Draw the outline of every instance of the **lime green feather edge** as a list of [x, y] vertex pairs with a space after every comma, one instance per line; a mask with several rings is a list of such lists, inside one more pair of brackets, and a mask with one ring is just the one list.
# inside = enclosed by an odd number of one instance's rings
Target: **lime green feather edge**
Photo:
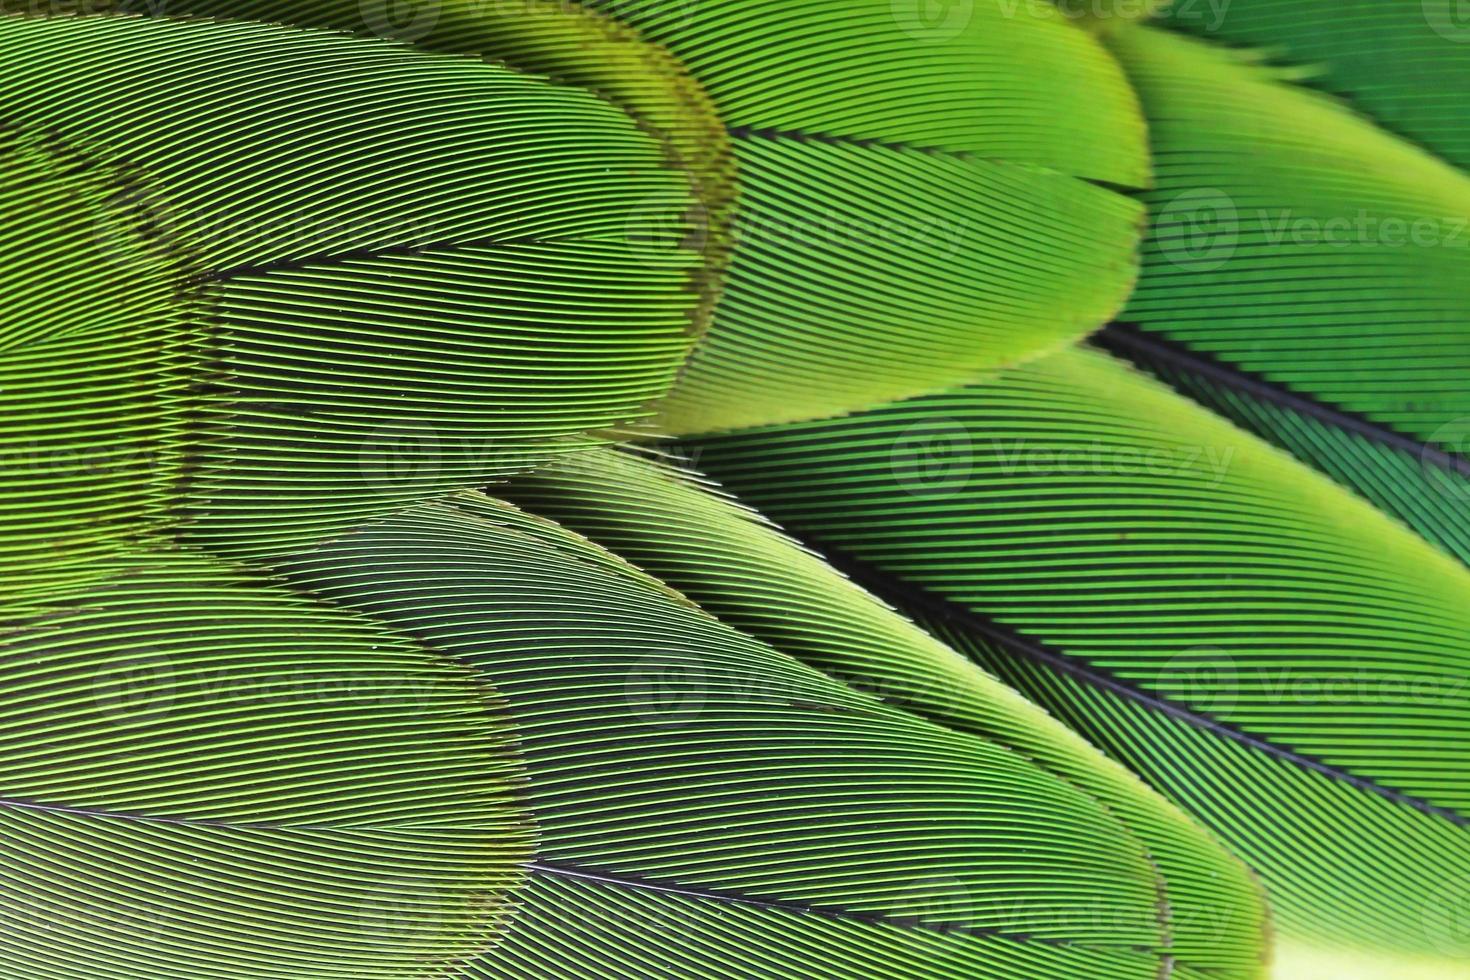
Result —
[[[1355, 114], [1348, 105], [1290, 82], [1305, 73], [1261, 64], [1261, 58], [1144, 28], [1117, 31], [1107, 40], [1137, 88], [1151, 127], [1158, 186], [1144, 195], [1153, 220], [1138, 288], [1117, 324], [1104, 330], [1099, 340], [1210, 407], [1321, 469], [1462, 560], [1470, 563], [1470, 456], [1470, 395], [1464, 382], [1470, 362], [1470, 177]], [[1362, 12], [1336, 11], [1334, 18], [1361, 26]], [[1377, 54], [1378, 37], [1361, 36], [1356, 42]]]
[[1274, 61], [1298, 66], [1309, 75], [1314, 86], [1347, 98], [1390, 131], [1425, 148], [1458, 167], [1470, 169], [1470, 109], [1462, 95], [1470, 88], [1470, 21], [1455, 0], [1420, 0], [1416, 2], [1376, 2], [1372, 0], [1178, 0], [1160, 23], [1227, 45], [1262, 49]]
[[[624, 241], [628, 213], [652, 194], [696, 202], [686, 172], [671, 168], [663, 145], [615, 106], [579, 87], [553, 84], [466, 55], [432, 54], [389, 41], [250, 23], [134, 17], [0, 17], [0, 100], [9, 124], [2, 192], [18, 205], [0, 214], [0, 236], [27, 250], [0, 332], [9, 352], [3, 409], [26, 416], [48, 462], [21, 472], [17, 497], [45, 484], [41, 506], [16, 504], [37, 539], [78, 511], [96, 517], [57, 534], [113, 539], [135, 531], [165, 534], [235, 556], [285, 550], [429, 495], [472, 485], [575, 449], [583, 433], [627, 422], [669, 389], [693, 342], [690, 319], [701, 301], [690, 280], [705, 260], [681, 239]], [[125, 458], [102, 485], [88, 488], [85, 470]], [[117, 366], [75, 377], [83, 356]], [[75, 290], [78, 297], [34, 313], [59, 290]]]
[[6, 881], [0, 908], [0, 974], [28, 980], [265, 980], [433, 980], [493, 946], [514, 910], [534, 841], [532, 821], [520, 798], [523, 772], [506, 719], [484, 678], [363, 618], [303, 597], [250, 571], [173, 549], [122, 553], [93, 563], [91, 580], [54, 592], [47, 608], [0, 619], [0, 681], [6, 693], [0, 711], [0, 859]]
[[839, 420], [764, 429], [697, 443], [699, 465], [749, 502], [897, 601], [932, 632], [1076, 729], [1212, 828], [1263, 877], [1283, 936], [1315, 949], [1363, 948], [1461, 970], [1467, 953], [1453, 914], [1469, 875], [1470, 693], [1466, 686], [1470, 572], [1343, 489], [1099, 352], [1079, 348], [1003, 375], [992, 383], [899, 403]]
[[[924, 684], [963, 684], [962, 698], [984, 691], [996, 708], [954, 707], [973, 723], [963, 732], [917, 717], [803, 663], [791, 651], [722, 623], [655, 578], [548, 520], [475, 493], [409, 508], [271, 566], [296, 589], [359, 612], [477, 671], [505, 698], [527, 771], [526, 796], [540, 839], [516, 918], [498, 946], [462, 971], [465, 977], [585, 976], [816, 977], [1190, 977], [1259, 975], [1262, 937], [1259, 899], [1244, 871], [1182, 817], [1016, 698], [818, 566], [797, 564], [793, 579], [815, 592], [832, 587], [836, 601], [899, 640]], [[724, 517], [739, 560], [758, 564], [767, 552], [801, 554], [731, 509]], [[826, 649], [871, 657], [851, 628], [835, 633]]]
[[1166, 911], [1164, 952], [1204, 972], [1248, 976], [1260, 963], [1265, 935], [1257, 885], [1241, 865], [1218, 851], [1209, 836], [1123, 770], [961, 655], [939, 643], [747, 509], [714, 490], [679, 461], [642, 458], [630, 452], [607, 450], [515, 479], [493, 492], [586, 536], [675, 587], [724, 622], [880, 700], [963, 733], [1006, 746], [1094, 795], [1140, 839], [1160, 873], [1160, 900]]
[[[529, 0], [512, 11], [458, 0], [430, 5], [409, 21], [392, 17], [389, 4], [190, 0], [160, 13], [248, 18], [394, 39], [426, 52], [472, 54], [589, 87], [624, 108], [660, 139], [670, 161], [691, 171], [693, 199], [682, 189], [650, 188], [623, 208], [618, 238], [679, 244], [702, 254], [696, 324], [715, 319], [659, 419], [665, 429], [699, 431], [835, 413], [950, 385], [1074, 341], [1118, 311], [1136, 275], [1142, 207], [1107, 188], [1142, 186], [1149, 176], [1143, 125], [1131, 87], [1099, 42], [1050, 5], [993, 0], [963, 5], [963, 19], [935, 31], [919, 12], [878, 0], [696, 5], [677, 3], [574, 5]], [[145, 12], [148, 5], [121, 0], [115, 10]]]
[[1131, 87], [1099, 41], [1049, 4], [991, 0], [939, 5], [879, 0], [732, 0], [722, 3], [593, 1], [589, 6], [626, 20], [679, 58], [710, 94], [732, 136], [741, 177], [735, 252], [715, 322], [658, 418], [663, 430], [688, 433], [823, 416], [944, 387], [1063, 346], [1110, 317], [1123, 302], [1136, 274], [1135, 244], [1142, 217], [1136, 201], [1113, 191], [1149, 182], [1144, 126]]
[[[707, 330], [729, 255], [737, 190], [732, 143], [707, 92], [667, 50], [646, 40], [629, 24], [568, 2], [532, 0], [503, 4], [445, 0], [408, 14], [381, 0], [249, 0], [232, 4], [217, 0], [180, 0], [159, 8], [139, 0], [113, 0], [90, 9], [126, 13], [268, 23], [396, 41], [426, 52], [477, 57], [558, 82], [587, 88], [621, 108], [660, 143], [668, 164], [687, 175], [695, 195], [692, 201], [683, 193], [655, 193], [635, 203], [627, 215], [626, 237], [634, 241], [679, 244], [703, 252], [706, 261], [696, 272], [700, 301], [692, 329], [699, 336]], [[70, 5], [57, 3], [49, 9], [63, 15]], [[16, 3], [15, 10], [37, 9], [35, 4]]]
[[[372, 37], [371, 17], [323, 7], [306, 20], [352, 32], [330, 36], [236, 21], [218, 23], [124, 17], [7, 17], [2, 28], [21, 68], [6, 83], [8, 115], [21, 126], [55, 133], [138, 177], [126, 202], [180, 254], [208, 330], [193, 440], [206, 442], [215, 460], [188, 471], [190, 538], [237, 556], [272, 551], [277, 533], [308, 539], [435, 489], [471, 484], [563, 451], [561, 437], [628, 422], [672, 383], [689, 343], [674, 327], [710, 307], [723, 252], [711, 245], [734, 194], [699, 86], [659, 50], [590, 17], [484, 18], [452, 6], [443, 14], [456, 39], [430, 31], [411, 48]], [[710, 396], [726, 405], [791, 407], [814, 390], [805, 367], [768, 390], [765, 381], [805, 358], [843, 379], [802, 414], [825, 414], [928, 388], [1033, 355], [1085, 332], [1115, 309], [1133, 276], [1137, 205], [1052, 168], [1059, 137], [1019, 122], [1010, 137], [990, 126], [984, 143], [901, 153], [862, 128], [836, 142], [751, 136], [746, 183], [755, 226], [729, 275], [753, 316], [796, 328], [811, 356], [768, 358], [771, 338], [736, 325], [739, 374]], [[1034, 13], [964, 33], [963, 49], [1012, 79], [1042, 56], [1067, 63], [1049, 78], [1085, 74], [1060, 118], [1114, 121], [1108, 147], [1143, 146], [1135, 105], [1112, 60], [1091, 38], [1059, 19]], [[901, 129], [918, 90], [908, 86], [881, 107], [888, 137], [960, 139], [958, 126], [989, 118], [968, 88], [922, 132]], [[833, 304], [902, 325], [886, 368], [849, 335], [831, 332]], [[482, 63], [490, 46], [522, 65], [590, 86], [636, 114], [646, 132], [585, 92], [544, 84]], [[889, 23], [874, 52], [858, 45], [848, 70], [932, 51]], [[963, 267], [952, 287], [989, 305], [937, 320], [914, 303]], [[962, 213], [931, 209], [922, 247], [903, 228], [915, 192], [948, 202], [964, 186]], [[408, 393], [379, 397], [389, 346], [415, 349]], [[905, 190], [904, 214], [835, 178], [845, 167]], [[339, 148], [301, 159], [294, 140], [255, 138], [287, 124]], [[716, 109], [735, 99], [747, 134], [768, 133], [736, 77]], [[880, 268], [893, 288], [877, 308], [845, 302], [842, 289], [870, 288]], [[444, 293], [479, 298], [472, 338], [452, 327], [467, 311]], [[349, 69], [367, 88], [339, 99], [330, 82]], [[1028, 103], [1037, 93], [1018, 83], [986, 97]], [[781, 203], [778, 187], [822, 187], [818, 195]], [[811, 274], [785, 260], [794, 241], [812, 256]], [[431, 344], [454, 346], [453, 384]], [[230, 70], [199, 77], [203, 57], [219, 58]], [[51, 98], [57, 88], [94, 93], [79, 103]], [[280, 5], [260, 8], [261, 17], [304, 16]], [[1062, 332], [1051, 332], [1068, 309], [1084, 309]], [[1057, 276], [1058, 248], [1079, 262]], [[282, 521], [254, 521], [264, 500]], [[190, 95], [158, 101], [154, 84]], [[481, 396], [442, 404], [444, 390]], [[712, 414], [708, 426], [752, 421]], [[372, 153], [349, 156], [367, 132]], [[171, 146], [169, 134], [185, 132], [189, 146]], [[563, 368], [528, 377], [529, 364]], [[615, 311], [593, 299], [615, 292]], [[334, 436], [307, 444], [305, 430]], [[836, 17], [818, 4], [808, 17]]]
[[178, 264], [148, 246], [115, 200], [122, 177], [88, 165], [49, 138], [26, 138], [12, 130], [0, 130], [0, 248], [15, 258], [0, 270], [0, 408], [6, 421], [0, 435], [5, 464], [0, 473], [0, 505], [7, 517], [0, 531], [0, 616], [30, 608], [56, 591], [100, 575], [97, 562], [164, 519], [177, 463], [165, 446], [178, 427], [166, 425], [170, 400], [179, 398], [188, 383], [176, 366], [193, 324], [177, 299]]

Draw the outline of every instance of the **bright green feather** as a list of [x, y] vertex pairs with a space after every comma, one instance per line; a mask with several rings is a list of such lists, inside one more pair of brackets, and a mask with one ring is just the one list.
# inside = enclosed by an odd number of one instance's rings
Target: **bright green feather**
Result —
[[73, 978], [204, 980], [408, 980], [438, 975], [487, 948], [512, 910], [532, 844], [531, 819], [516, 798], [519, 764], [505, 720], [467, 669], [357, 616], [299, 596], [243, 570], [177, 551], [150, 551], [98, 563], [96, 580], [55, 597], [54, 609], [4, 621], [0, 719], [0, 863], [4, 868], [0, 972], [17, 980]]
[[1126, 773], [962, 656], [913, 626], [754, 514], [683, 473], [681, 461], [656, 462], [609, 450], [581, 457], [576, 466], [557, 467], [519, 477], [498, 492], [529, 509], [562, 522], [666, 580], [723, 621], [883, 701], [939, 723], [1009, 747], [1097, 796], [1144, 843], [1160, 873], [1160, 904], [1166, 909], [1164, 949], [1178, 964], [1229, 975], [1248, 975], [1259, 965], [1265, 918], [1255, 909], [1257, 884], [1204, 834]]
[[[1088, 976], [1154, 978], [1171, 956], [1174, 932], [1148, 846], [1086, 786], [993, 740], [961, 735], [885, 705], [724, 624], [573, 534], [485, 497], [463, 496], [408, 511], [275, 565], [293, 586], [362, 612], [476, 668], [504, 695], [526, 761], [527, 797], [542, 836], [524, 906], [502, 949], [467, 972], [474, 977], [621, 976], [625, 959], [654, 974], [675, 976], [970, 977]], [[1214, 910], [1228, 931], [1260, 926], [1238, 891]], [[1237, 873], [1212, 845], [1186, 833], [1181, 855]], [[1160, 829], [1172, 820], [1166, 810], [1142, 818]]]
[[1063, 719], [1217, 830], [1265, 879], [1283, 930], [1294, 935], [1444, 956], [1423, 929], [1427, 882], [1453, 882], [1469, 872], [1470, 670], [1464, 638], [1470, 634], [1470, 573], [1349, 493], [1100, 353], [1077, 349], [1004, 375], [995, 382], [895, 404], [839, 420], [765, 429], [697, 444], [700, 465], [762, 511], [823, 549], [858, 559], [854, 567], [946, 641]]

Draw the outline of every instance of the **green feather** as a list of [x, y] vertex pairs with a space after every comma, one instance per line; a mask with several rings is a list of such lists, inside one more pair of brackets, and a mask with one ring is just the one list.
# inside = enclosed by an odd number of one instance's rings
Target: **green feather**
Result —
[[[1089, 976], [1154, 978], [1174, 960], [1172, 914], [1148, 843], [1114, 812], [1114, 801], [1131, 802], [1182, 862], [1207, 864], [1236, 879], [1234, 886], [1198, 884], [1220, 904], [1198, 909], [1246, 944], [1222, 955], [1238, 976], [1251, 976], [1261, 920], [1236, 866], [1135, 786], [1113, 784], [1106, 800], [1088, 785], [997, 740], [957, 733], [886, 705], [715, 619], [681, 596], [555, 525], [484, 497], [466, 495], [412, 509], [274, 565], [293, 586], [365, 614], [477, 669], [504, 696], [527, 765], [526, 794], [541, 836], [524, 905], [502, 948], [466, 973], [475, 977], [621, 976], [625, 961], [652, 976], [968, 977]], [[1035, 713], [1027, 720], [1094, 771], [1101, 787], [1118, 777]], [[1176, 976], [1204, 975], [1180, 961]]]
[[[637, 419], [669, 388], [691, 345], [701, 256], [671, 240], [627, 242], [628, 214], [652, 195], [693, 203], [687, 174], [669, 166], [656, 139], [642, 132], [621, 111], [578, 87], [554, 85], [464, 56], [425, 53], [384, 41], [256, 24], [125, 18], [0, 18], [0, 52], [11, 66], [0, 80], [0, 100], [14, 126], [58, 143], [102, 170], [128, 173], [109, 189], [139, 230], [105, 237], [127, 244], [143, 234], [172, 261], [175, 320], [196, 316], [182, 366], [191, 386], [166, 407], [189, 459], [183, 487], [169, 501], [186, 539], [242, 555], [281, 550], [436, 492], [468, 487], [576, 448], [576, 435]], [[32, 220], [12, 211], [0, 221]], [[27, 274], [46, 279], [44, 263]]]
[[1145, 195], [1153, 221], [1140, 284], [1120, 318], [1136, 327], [1108, 327], [1101, 340], [1214, 409], [1311, 463], [1465, 561], [1470, 561], [1470, 459], [1464, 455], [1470, 432], [1470, 245], [1470, 177], [1378, 128], [1333, 99], [1283, 81], [1284, 70], [1268, 68], [1237, 54], [1149, 29], [1118, 31], [1107, 40], [1133, 79], [1150, 122], [1158, 186]]
[[1276, 60], [1306, 67], [1317, 86], [1346, 97], [1394, 133], [1420, 145], [1458, 167], [1470, 168], [1470, 107], [1464, 96], [1470, 85], [1470, 19], [1457, 0], [1176, 0], [1162, 21], [1165, 25], [1227, 44], [1263, 48]]
[[121, 555], [97, 566], [97, 579], [53, 596], [53, 607], [4, 621], [0, 719], [0, 864], [4, 869], [0, 973], [18, 980], [76, 978], [203, 980], [406, 980], [437, 975], [485, 949], [512, 910], [532, 845], [531, 820], [516, 797], [521, 769], [505, 720], [482, 679], [441, 656], [358, 616], [295, 595], [257, 575], [188, 553], [155, 551]]
[[732, 490], [903, 605], [939, 637], [1067, 722], [1218, 832], [1265, 879], [1283, 932], [1335, 945], [1355, 944], [1444, 956], [1424, 927], [1427, 882], [1456, 882], [1470, 871], [1470, 691], [1467, 687], [1470, 573], [1348, 492], [1100, 353], [1075, 349], [975, 386], [830, 421], [756, 430], [696, 444], [700, 465]]
[[684, 473], [678, 460], [653, 461], [610, 450], [579, 458], [577, 466], [558, 467], [519, 477], [496, 491], [520, 505], [560, 521], [667, 581], [725, 622], [882, 701], [960, 731], [1004, 745], [1093, 794], [1144, 843], [1162, 876], [1160, 902], [1167, 909], [1165, 947], [1179, 965], [1232, 975], [1248, 975], [1259, 963], [1265, 918], [1256, 909], [1256, 884], [1240, 865], [1215, 850], [1209, 838], [1127, 773], [968, 660], [915, 627], [754, 514]]

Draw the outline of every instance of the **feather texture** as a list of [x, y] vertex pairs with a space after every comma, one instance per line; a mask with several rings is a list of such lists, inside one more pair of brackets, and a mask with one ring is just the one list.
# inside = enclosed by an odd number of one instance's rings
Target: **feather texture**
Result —
[[168, 503], [169, 480], [178, 476], [178, 461], [165, 449], [176, 428], [167, 421], [169, 403], [183, 396], [188, 381], [175, 363], [192, 327], [190, 306], [178, 302], [179, 265], [153, 246], [120, 194], [123, 175], [105, 170], [47, 136], [0, 129], [0, 250], [12, 258], [0, 267], [0, 414], [6, 423], [0, 431], [0, 504], [7, 518], [0, 525], [0, 617], [29, 608], [55, 591], [98, 576], [97, 561], [119, 552], [134, 537], [152, 534]]
[[[1218, 26], [1229, 41], [1279, 33], [1283, 59], [1327, 58], [1321, 82], [1379, 117], [1295, 84], [1310, 72], [1134, 23], [1166, 4], [795, 0], [385, 3], [374, 0], [179, 0], [156, 6], [0, 0], [0, 454], [0, 975], [39, 980], [484, 980], [535, 977], [1243, 978], [1261, 976], [1270, 926], [1249, 864], [1271, 892], [1293, 980], [1341, 969], [1343, 948], [1404, 975], [1456, 973], [1457, 904], [1470, 894], [1470, 617], [1465, 308], [1469, 268], [1453, 240], [1470, 204], [1449, 103], [1408, 99], [1406, 65], [1457, 73], [1465, 55], [1427, 49], [1394, 12], [1359, 9], [1312, 37], [1320, 3], [1247, 0]], [[793, 531], [793, 540], [667, 455], [605, 448], [612, 437], [681, 435], [689, 457]], [[1144, 209], [1154, 218], [1134, 298], [1097, 339], [1195, 400], [1076, 340], [1117, 314], [1136, 278]], [[1384, 31], [1384, 63], [1361, 60], [1363, 25]]]
[[937, 636], [1072, 725], [1216, 830], [1263, 876], [1286, 933], [1444, 956], [1424, 927], [1424, 883], [1460, 881], [1470, 868], [1466, 823], [1470, 696], [1466, 688], [1466, 570], [1347, 492], [1097, 352], [1078, 349], [1006, 374], [998, 380], [837, 420], [756, 431], [698, 443], [700, 466], [914, 614]]
[[[478, 669], [506, 697], [528, 772], [527, 797], [542, 836], [523, 910], [501, 950], [470, 970], [469, 976], [621, 976], [625, 958], [650, 975], [749, 977], [796, 973], [833, 977], [1159, 976], [1172, 959], [1158, 871], [1144, 843], [1090, 789], [996, 741], [954, 732], [896, 710], [722, 624], [646, 574], [627, 568], [584, 539], [488, 498], [466, 495], [406, 511], [275, 565], [293, 586], [366, 614]], [[1249, 901], [1222, 907], [1230, 929], [1251, 928]], [[1197, 839], [1182, 851], [1206, 862], [1223, 858]]]
[[[569, 450], [576, 434], [627, 422], [669, 387], [689, 348], [701, 255], [674, 240], [628, 242], [628, 212], [651, 195], [694, 202], [687, 174], [668, 165], [659, 140], [639, 130], [623, 112], [580, 88], [551, 84], [464, 56], [425, 53], [380, 41], [261, 24], [112, 17], [0, 18], [0, 50], [14, 66], [0, 81], [7, 119], [136, 176], [115, 191], [182, 272], [180, 310], [208, 307], [189, 344], [189, 397], [170, 402], [191, 453], [186, 485], [172, 503], [190, 538], [234, 554], [257, 554], [322, 535], [426, 494], [467, 486]], [[56, 91], [86, 93], [82, 108]]]
[[655, 461], [611, 450], [580, 457], [577, 464], [525, 475], [496, 490], [506, 498], [588, 536], [673, 585], [720, 619], [847, 684], [907, 711], [1010, 748], [1094, 795], [1143, 842], [1160, 873], [1166, 951], [1176, 963], [1214, 974], [1249, 975], [1258, 965], [1265, 924], [1257, 909], [1256, 885], [1243, 868], [1215, 849], [1209, 838], [1125, 772], [961, 655], [940, 644], [754, 514], [706, 487], [677, 460]]
[[829, 415], [952, 384], [1077, 339], [1117, 311], [1136, 273], [1133, 251], [1141, 218], [1136, 202], [1086, 182], [1135, 187], [1149, 178], [1137, 103], [1115, 64], [1095, 39], [1047, 4], [994, 0], [938, 5], [882, 0], [736, 0], [712, 5], [671, 0], [608, 0], [590, 5], [631, 23], [682, 61], [709, 93], [732, 136], [741, 187], [736, 242], [727, 284], [712, 327], [659, 416], [664, 430], [690, 432]]
[[491, 709], [494, 693], [466, 670], [356, 616], [293, 595], [256, 575], [173, 550], [119, 555], [102, 563], [94, 580], [53, 596], [46, 610], [4, 619], [0, 682], [6, 694], [0, 717], [0, 861], [4, 869], [0, 973], [8, 977], [204, 980], [297, 980], [430, 978], [489, 947], [511, 909], [532, 841], [530, 819], [514, 796], [521, 771], [503, 717]]
[[1470, 360], [1470, 177], [1380, 129], [1334, 100], [1285, 82], [1286, 71], [1251, 63], [1242, 56], [1153, 30], [1116, 31], [1107, 40], [1135, 82], [1150, 122], [1159, 185], [1146, 195], [1154, 223], [1138, 288], [1118, 323], [1099, 338], [1109, 349], [1145, 366], [1203, 403], [1316, 466], [1463, 560], [1470, 559], [1470, 525], [1463, 502], [1470, 498], [1470, 389], [1464, 382]]
[[1382, 2], [1369, 0], [1177, 0], [1161, 21], [1168, 26], [1227, 44], [1265, 49], [1276, 60], [1305, 67], [1314, 85], [1347, 97], [1391, 131], [1461, 168], [1470, 168], [1470, 114], [1463, 96], [1470, 84], [1470, 21], [1456, 0], [1418, 0], [1414, 2]]

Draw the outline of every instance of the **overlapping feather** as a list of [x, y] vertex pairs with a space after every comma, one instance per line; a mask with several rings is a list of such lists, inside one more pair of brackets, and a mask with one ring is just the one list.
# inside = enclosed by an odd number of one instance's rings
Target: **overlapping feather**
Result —
[[[0, 962], [18, 976], [207, 977], [1247, 977], [1260, 972], [1265, 919], [1248, 873], [1180, 813], [996, 681], [1011, 683], [1219, 832], [1266, 880], [1289, 942], [1284, 970], [1328, 969], [1326, 947], [1357, 946], [1399, 970], [1455, 971], [1454, 903], [1469, 895], [1466, 570], [1362, 501], [1094, 350], [1055, 351], [1114, 314], [1134, 282], [1147, 117], [1159, 177], [1142, 286], [1102, 342], [1289, 450], [1463, 559], [1460, 354], [1464, 264], [1442, 241], [1391, 251], [1359, 236], [1340, 249], [1273, 239], [1281, 215], [1329, 228], [1353, 208], [1450, 229], [1469, 201], [1461, 173], [1248, 59], [1127, 22], [1159, 4], [912, 3], [750, 0], [429, 5], [405, 21], [382, 3], [197, 1], [101, 15], [0, 0], [0, 204], [0, 290], [0, 406], [6, 409], [0, 603], [11, 680], [0, 703], [0, 847], [10, 868]], [[1212, 29], [1237, 42], [1279, 33], [1285, 58], [1326, 57], [1329, 86], [1456, 163], [1451, 103], [1412, 100], [1407, 65], [1459, 71], [1387, 5], [1310, 33], [1323, 4], [1239, 1]], [[679, 435], [760, 427], [691, 444], [701, 464], [916, 617], [926, 634], [695, 480], [594, 445], [671, 390], [656, 423]], [[503, 489], [527, 511], [461, 489], [535, 468]], [[1363, 23], [1393, 46], [1381, 65], [1361, 58]]]
[[1469, 874], [1470, 663], [1467, 570], [1348, 492], [1099, 352], [1075, 349], [978, 385], [833, 420], [759, 430], [698, 442], [698, 463], [735, 492], [913, 614], [931, 632], [1063, 719], [1215, 829], [1264, 878], [1282, 931], [1329, 945], [1363, 945], [1440, 958], [1443, 970], [1461, 953], [1436, 920], [1435, 894]]

